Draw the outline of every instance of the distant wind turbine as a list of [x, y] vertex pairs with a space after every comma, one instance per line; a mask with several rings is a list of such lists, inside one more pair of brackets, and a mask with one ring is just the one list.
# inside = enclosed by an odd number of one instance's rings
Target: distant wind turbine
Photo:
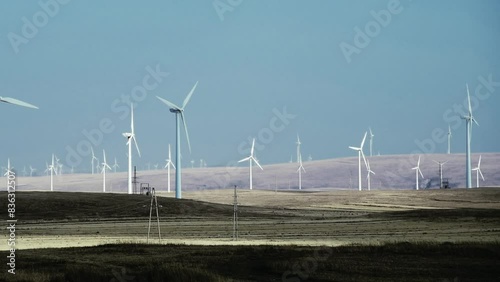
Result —
[[106, 171], [107, 169], [111, 170], [111, 168], [107, 163], [106, 158], [105, 151], [103, 148], [103, 160], [101, 172], [103, 175], [103, 192], [106, 192]]
[[128, 152], [128, 194], [132, 194], [133, 193], [132, 184], [132, 142], [134, 143], [139, 156], [140, 158], [140, 151], [135, 137], [134, 122], [133, 108], [133, 104], [131, 102], [131, 132], [122, 133], [123, 136], [127, 138]]
[[32, 177], [34, 172], [36, 171], [36, 168], [33, 168], [30, 164], [30, 177]]
[[[170, 187], [170, 168], [173, 167], [174, 169], [176, 168], [171, 159], [171, 148], [169, 143], [168, 150], [168, 159], [166, 159], [166, 163], [165, 168], [167, 168], [167, 180], [168, 184], [167, 185], [168, 189], [168, 193], [170, 193], [171, 192]], [[192, 165], [194, 162], [195, 161], [192, 161]]]
[[305, 172], [306, 172], [304, 167], [303, 166], [302, 160], [300, 152], [299, 153], [299, 166], [297, 170], [299, 177], [299, 190], [303, 189], [302, 188], [302, 171]]
[[359, 167], [358, 176], [358, 188], [360, 192], [362, 189], [362, 175], [361, 162], [361, 158], [363, 158], [366, 166], [366, 160], [365, 156], [363, 152], [363, 147], [367, 136], [367, 132], [365, 132], [363, 139], [361, 143], [360, 147], [356, 147], [350, 146], [349, 148], [358, 152], [358, 169]]
[[411, 169], [416, 171], [416, 190], [419, 190], [419, 172], [421, 176], [423, 179], [424, 177], [420, 169], [420, 159], [421, 161], [420, 155], [418, 161], [418, 162], [416, 167], [415, 167]]
[[373, 153], [372, 149], [373, 151], [373, 137], [375, 136], [372, 131], [371, 126], [369, 129], [370, 136], [368, 137], [370, 137], [369, 141], [370, 151], [370, 157], [372, 157], [373, 156], [372, 151]]
[[115, 174], [117, 170], [117, 169], [119, 166], [117, 162], [116, 156], [114, 159], [114, 163], [112, 167], [113, 167], [114, 171]]
[[443, 185], [443, 165], [447, 163], [449, 161], [444, 162], [440, 162], [433, 160], [435, 163], [439, 165], [440, 182], [440, 188], [444, 188], [442, 187]]
[[53, 178], [54, 174], [56, 171], [55, 165], [54, 162], [54, 154], [52, 154], [52, 161], [50, 165], [49, 164], [48, 169], [50, 172], [50, 183], [51, 191], [53, 191]]
[[263, 171], [263, 169], [257, 160], [254, 156], [254, 150], [255, 142], [255, 138], [253, 138], [253, 140], [250, 155], [247, 157], [237, 162], [239, 162], [239, 163], [247, 161], [249, 161], [249, 182], [250, 190], [254, 189], [253, 188], [253, 181], [252, 172], [253, 162], [255, 162]]
[[370, 165], [369, 160], [366, 160], [367, 176], [367, 183], [368, 191], [372, 190], [371, 189], [371, 174], [375, 175], [375, 172], [372, 171]]
[[466, 188], [472, 188], [471, 179], [471, 147], [470, 149], [471, 139], [472, 123], [474, 122], [475, 124], [479, 126], [478, 122], [477, 122], [473, 116], [472, 111], [470, 96], [468, 85], [469, 84], [466, 84], [468, 103], [468, 115], [461, 117], [466, 120]]
[[7, 104], [12, 104], [25, 107], [31, 108], [38, 109], [38, 107], [28, 103], [14, 98], [6, 97], [0, 97], [0, 102], [9, 103]]
[[175, 113], [176, 117], [176, 193], [175, 197], [178, 199], [182, 199], [181, 172], [181, 159], [180, 136], [181, 120], [183, 124], [189, 149], [191, 153], [191, 148], [190, 143], [187, 126], [184, 114], [184, 110], [195, 90], [199, 82], [196, 82], [192, 89], [188, 94], [183, 102], [182, 107], [180, 107], [162, 98], [157, 96], [158, 99], [170, 107], [170, 112]]
[[298, 133], [297, 136], [297, 143], [296, 141], [297, 147], [297, 161], [299, 165], [297, 170], [299, 178], [299, 190], [301, 190], [302, 186], [302, 171], [306, 172], [305, 171], [305, 169], [303, 166], [301, 154], [301, 143]]
[[91, 160], [92, 176], [94, 173], [94, 160], [96, 160], [98, 164], [99, 161], [95, 155], [94, 152], [93, 147], [91, 147], [91, 152], [92, 156]]
[[472, 169], [472, 171], [476, 171], [476, 179], [477, 181], [476, 188], [479, 188], [479, 176], [481, 176], [482, 180], [485, 181], [485, 180], [480, 168], [481, 162], [482, 155], [481, 157], [481, 154], [478, 162], [478, 166], [476, 168]]

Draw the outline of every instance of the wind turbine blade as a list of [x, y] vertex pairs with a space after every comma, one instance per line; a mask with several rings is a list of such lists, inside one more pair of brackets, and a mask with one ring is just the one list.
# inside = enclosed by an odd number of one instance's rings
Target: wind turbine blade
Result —
[[198, 80], [193, 87], [190, 92], [186, 97], [183, 103], [182, 108], [183, 109], [184, 109], [189, 101], [195, 90], [198, 84]]
[[470, 96], [469, 90], [468, 83], [466, 83], [466, 86], [468, 98], [468, 102], [469, 116], [472, 117], [472, 110]]
[[103, 148], [103, 163], [106, 164], [107, 163], [106, 158], [105, 151]]
[[134, 142], [134, 143], [138, 153], [139, 157], [141, 157], [141, 155], [136, 139], [134, 134], [129, 140], [130, 143], [132, 138]]
[[478, 169], [479, 173], [480, 174], [483, 181], [485, 181], [484, 177], [480, 169]]
[[176, 110], [181, 110], [181, 108], [174, 104], [158, 96], [156, 96], [157, 98], [171, 108], [178, 109]]
[[186, 122], [183, 111], [180, 111], [181, 117], [184, 127], [187, 141], [188, 145], [189, 151], [191, 154], [191, 149], [189, 136]]
[[367, 136], [367, 132], [365, 132], [362, 142], [360, 147], [362, 151], [362, 149], [363, 147]]
[[0, 102], [3, 102], [20, 106], [31, 108], [38, 109], [38, 107], [28, 103], [14, 98], [6, 97], [0, 97]]
[[369, 166], [366, 159], [364, 154], [362, 150], [360, 151], [362, 156], [365, 163], [366, 168], [369, 170]]
[[424, 178], [424, 177], [420, 169], [421, 168], [418, 168], [418, 172], [419, 172], [422, 178]]
[[418, 163], [417, 164], [418, 169], [420, 166], [421, 157], [419, 155]]
[[478, 168], [480, 168], [481, 161], [482, 157], [482, 156], [481, 154], [478, 162]]
[[250, 160], [251, 157], [246, 157], [246, 158], [239, 160], [238, 163], [244, 162]]
[[253, 157], [249, 157], [262, 169], [260, 170], [263, 170], [262, 166], [261, 166], [257, 160], [258, 159], [256, 159], [252, 156]]
[[255, 142], [255, 138], [253, 138], [251, 150], [251, 152], [250, 156], [252, 156], [253, 158], [254, 154], [254, 150]]
[[131, 102], [131, 135], [134, 135], [135, 134], [134, 125], [134, 120], [133, 109], [133, 105]]
[[349, 149], [355, 150], [356, 151], [360, 151], [361, 149], [361, 148], [350, 146], [349, 145]]

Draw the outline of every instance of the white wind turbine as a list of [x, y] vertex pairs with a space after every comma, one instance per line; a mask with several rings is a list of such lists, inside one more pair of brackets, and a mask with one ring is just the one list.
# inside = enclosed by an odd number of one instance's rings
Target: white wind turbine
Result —
[[411, 169], [416, 171], [416, 190], [419, 190], [419, 172], [421, 176], [423, 179], [424, 177], [420, 169], [420, 159], [421, 161], [420, 155], [418, 161], [418, 162], [416, 167], [415, 167]]
[[136, 141], [134, 127], [133, 105], [131, 102], [131, 132], [122, 133], [123, 136], [127, 138], [128, 152], [128, 194], [132, 194], [133, 193], [132, 184], [132, 142], [134, 142], [137, 151], [140, 158], [140, 151]]
[[478, 162], [478, 166], [476, 168], [472, 169], [472, 171], [476, 171], [476, 179], [477, 181], [476, 188], [479, 188], [479, 176], [481, 176], [482, 180], [485, 181], [485, 180], [480, 168], [481, 162], [482, 155], [481, 157], [481, 154]]
[[301, 177], [302, 171], [305, 172], [306, 172], [304, 167], [303, 166], [301, 155], [300, 151], [299, 154], [299, 166], [297, 170], [299, 177], [299, 190], [301, 190], [302, 186], [302, 175]]
[[111, 170], [111, 167], [107, 164], [106, 159], [105, 151], [103, 148], [103, 160], [101, 172], [103, 175], [103, 192], [106, 192], [106, 171], [107, 169]]
[[451, 154], [451, 141], [452, 135], [451, 131], [451, 127], [449, 124], [449, 130], [447, 134], [448, 140], [448, 147], [447, 154]]
[[54, 174], [56, 171], [55, 165], [54, 162], [54, 154], [52, 154], [52, 161], [50, 165], [48, 167], [48, 171], [50, 171], [50, 183], [51, 191], [53, 191], [53, 178]]
[[117, 162], [116, 157], [114, 159], [114, 163], [112, 167], [113, 167], [114, 171], [114, 173], [116, 173], [116, 169], [120, 167], [119, 166]]
[[363, 139], [361, 143], [360, 147], [356, 147], [350, 146], [349, 148], [353, 150], [358, 151], [358, 166], [359, 170], [358, 177], [359, 178], [358, 185], [359, 191], [363, 190], [362, 189], [362, 179], [361, 162], [361, 158], [363, 158], [366, 166], [366, 160], [365, 156], [363, 152], [363, 147], [367, 136], [367, 132], [365, 132]]
[[33, 168], [30, 164], [30, 177], [32, 177], [34, 172], [36, 171], [36, 168]]
[[471, 140], [472, 122], [479, 126], [478, 122], [475, 119], [472, 114], [472, 110], [468, 84], [466, 84], [467, 93], [468, 99], [468, 115], [461, 117], [466, 120], [466, 188], [472, 188], [471, 179], [471, 151], [470, 146]]
[[191, 148], [190, 143], [187, 126], [184, 114], [184, 110], [189, 101], [197, 86], [198, 82], [196, 82], [192, 89], [188, 94], [183, 102], [182, 107], [180, 107], [162, 98], [157, 96], [158, 99], [170, 107], [170, 112], [175, 113], [176, 115], [176, 187], [175, 196], [178, 200], [182, 198], [181, 174], [181, 157], [180, 140], [180, 136], [181, 120], [183, 124], [189, 149], [191, 153]]
[[301, 162], [300, 161], [300, 158], [299, 157], [301, 153], [300, 152], [300, 148], [301, 144], [300, 139], [298, 133], [297, 136], [297, 143], [296, 141], [297, 147], [297, 163]]
[[99, 161], [95, 155], [94, 152], [93, 147], [91, 147], [92, 159], [91, 159], [92, 175], [94, 174], [94, 160], [96, 160], [98, 164]]
[[31, 108], [38, 109], [38, 107], [28, 103], [14, 98], [6, 97], [0, 97], [0, 102], [2, 102], [16, 105]]
[[443, 162], [439, 162], [434, 160], [432, 161], [439, 165], [440, 182], [440, 188], [444, 188], [442, 187], [443, 185], [443, 165], [447, 163], [449, 161]]
[[367, 173], [367, 183], [368, 191], [372, 190], [371, 189], [371, 174], [375, 175], [375, 172], [372, 171], [370, 165], [369, 160], [366, 160], [366, 161], [365, 165], [366, 163]]
[[[166, 163], [165, 168], [167, 168], [167, 180], [168, 184], [167, 185], [168, 189], [168, 193], [170, 193], [171, 189], [170, 191], [170, 168], [173, 167], [174, 169], [176, 168], [171, 159], [171, 152], [170, 145], [169, 143], [168, 150], [168, 159], [166, 159]], [[192, 161], [192, 165], [194, 162], [195, 161]]]
[[255, 162], [263, 171], [263, 169], [257, 160], [254, 156], [254, 152], [255, 138], [253, 138], [253, 140], [250, 155], [247, 157], [237, 162], [239, 162], [240, 163], [245, 161], [249, 161], [249, 180], [250, 190], [254, 189], [253, 188], [253, 181], [252, 172], [253, 162]]
[[369, 128], [370, 138], [369, 142], [370, 150], [370, 157], [374, 156], [373, 155], [372, 153], [373, 147], [373, 138], [375, 135], [373, 133], [371, 128]]

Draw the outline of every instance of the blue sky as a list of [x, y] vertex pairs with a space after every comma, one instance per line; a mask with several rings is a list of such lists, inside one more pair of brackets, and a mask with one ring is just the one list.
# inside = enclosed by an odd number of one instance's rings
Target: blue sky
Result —
[[[4, 104], [0, 104], [3, 132], [0, 160], [11, 158], [18, 170], [31, 164], [40, 170], [55, 152], [68, 167], [71, 163], [68, 151], [76, 150], [80, 161], [74, 162], [78, 171], [90, 170], [90, 158], [83, 148], [92, 141], [81, 132], [101, 131], [103, 138], [93, 145], [99, 157], [106, 150], [109, 163], [115, 157], [125, 170], [125, 140], [121, 133], [129, 130], [129, 117], [124, 98], [141, 87], [149, 69], [160, 69], [160, 80], [148, 80], [151, 90], [135, 101], [136, 133], [142, 156], [133, 160], [141, 168], [148, 162], [164, 164], [168, 143], [175, 144], [175, 118], [155, 95], [180, 104], [196, 81], [200, 84], [185, 110], [193, 150], [190, 155], [183, 137], [183, 161], [205, 159], [208, 165], [224, 165], [244, 157], [249, 147], [249, 138], [256, 137], [258, 144], [257, 157], [264, 164], [288, 161], [294, 152], [297, 132], [301, 136], [303, 158], [324, 159], [356, 155], [346, 147], [358, 144], [370, 125], [375, 133], [374, 151], [384, 154], [405, 154], [417, 151], [441, 153], [446, 151], [446, 144], [433, 137], [433, 131], [453, 126], [453, 152], [465, 152], [465, 124], [457, 118], [454, 105], [463, 103], [466, 96], [465, 83], [469, 83], [473, 97], [479, 87], [480, 97], [474, 105], [475, 115], [481, 126], [473, 129], [472, 152], [500, 152], [500, 116], [497, 109], [500, 104], [500, 17], [500, 3], [496, 1], [393, 1], [247, 1], [72, 1], [4, 1], [0, 3], [0, 63], [0, 96], [14, 97], [38, 105], [39, 111]], [[285, 110], [292, 116], [284, 126], [276, 120], [276, 113]], [[369, 43], [356, 46], [357, 27], [369, 38]], [[355, 47], [358, 51], [346, 58], [341, 48], [342, 43]], [[392, 17], [381, 25], [372, 14], [389, 13]], [[104, 133], [98, 126], [103, 121], [109, 121], [113, 130]], [[27, 34], [24, 18], [38, 30]], [[39, 3], [58, 3], [50, 7], [50, 16]], [[493, 86], [483, 86], [485, 80], [493, 80]]]

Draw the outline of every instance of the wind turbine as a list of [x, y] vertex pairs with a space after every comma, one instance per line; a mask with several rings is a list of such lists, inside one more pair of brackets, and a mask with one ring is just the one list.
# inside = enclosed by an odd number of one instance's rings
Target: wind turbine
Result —
[[363, 152], [363, 147], [367, 136], [367, 132], [365, 132], [363, 139], [361, 143], [360, 147], [356, 147], [350, 146], [349, 148], [353, 150], [358, 151], [358, 163], [359, 171], [358, 176], [359, 180], [358, 183], [359, 191], [363, 190], [362, 189], [362, 183], [361, 164], [361, 157], [362, 157], [366, 166], [366, 160], [365, 156]]
[[[171, 190], [170, 189], [170, 170], [171, 166], [175, 169], [176, 169], [175, 165], [172, 163], [171, 158], [171, 152], [170, 145], [169, 143], [168, 150], [168, 159], [166, 159], [166, 163], [165, 168], [167, 168], [167, 172], [168, 178], [167, 176], [168, 185], [167, 183], [168, 188], [168, 192], [169, 194]], [[194, 162], [195, 161], [192, 161], [192, 165]]]
[[297, 147], [297, 163], [300, 163], [301, 159], [300, 161], [300, 148], [301, 144], [300, 139], [298, 133], [297, 135], [297, 143], [296, 141]]
[[99, 161], [95, 155], [93, 149], [93, 147], [91, 147], [92, 159], [91, 159], [92, 175], [94, 174], [94, 160], [96, 160], [98, 164]]
[[160, 97], [156, 96], [158, 99], [170, 107], [170, 112], [175, 113], [176, 117], [176, 193], [175, 197], [178, 199], [182, 199], [181, 190], [181, 160], [180, 137], [180, 130], [181, 126], [180, 122], [182, 121], [184, 127], [189, 150], [191, 153], [191, 148], [190, 143], [187, 126], [184, 114], [184, 110], [189, 101], [197, 86], [198, 82], [196, 82], [192, 89], [188, 94], [183, 102], [182, 107], [180, 107]]
[[299, 166], [297, 170], [299, 177], [299, 190], [301, 190], [302, 186], [302, 176], [301, 178], [302, 171], [305, 172], [306, 172], [304, 167], [303, 166], [302, 160], [300, 152], [299, 153]]
[[30, 177], [32, 177], [34, 172], [37, 170], [30, 165]]
[[447, 154], [451, 154], [451, 141], [452, 135], [451, 131], [451, 127], [449, 124], [449, 130], [447, 135], [448, 137], [448, 147]]
[[114, 159], [113, 170], [114, 168], [114, 173], [116, 173], [116, 168], [120, 166], [117, 164], [116, 156]]
[[479, 126], [478, 122], [475, 119], [472, 114], [472, 110], [469, 91], [468, 84], [466, 84], [468, 100], [468, 115], [461, 117], [466, 120], [466, 188], [470, 188], [472, 187], [471, 180], [471, 158], [470, 153], [471, 155], [470, 146], [471, 140], [472, 122]]
[[439, 165], [440, 182], [440, 189], [444, 187], [442, 187], [443, 183], [443, 168], [442, 170], [443, 165], [447, 163], [449, 161], [443, 162], [439, 162], [434, 160], [432, 161]]
[[103, 192], [106, 192], [106, 169], [112, 170], [111, 169], [111, 167], [107, 164], [106, 159], [105, 151], [103, 148], [103, 160], [101, 173], [103, 174]]
[[127, 138], [128, 152], [128, 194], [132, 194], [133, 193], [132, 184], [132, 140], [134, 143], [137, 151], [140, 158], [140, 151], [136, 141], [134, 127], [133, 105], [131, 102], [131, 132], [122, 133], [123, 136]]
[[372, 132], [371, 126], [369, 129], [370, 135], [369, 146], [370, 144], [370, 157], [374, 156], [373, 155], [372, 153], [373, 145], [373, 137], [375, 136]]
[[237, 162], [239, 162], [240, 163], [245, 161], [249, 161], [249, 180], [250, 190], [254, 189], [253, 188], [253, 183], [252, 172], [253, 162], [255, 162], [263, 171], [263, 169], [257, 160], [254, 156], [254, 152], [255, 138], [253, 138], [252, 146], [251, 149], [250, 156], [247, 157]]
[[476, 188], [479, 188], [479, 174], [484, 182], [484, 180], [485, 180], [483, 175], [480, 169], [482, 155], [481, 157], [481, 154], [478, 162], [478, 166], [476, 168], [472, 169], [472, 171], [476, 171], [476, 175], [477, 183]]
[[415, 167], [411, 169], [416, 171], [416, 190], [419, 190], [419, 172], [423, 179], [424, 177], [420, 169], [420, 155], [418, 161], [418, 162], [416, 167]]
[[38, 109], [38, 107], [28, 103], [14, 98], [6, 97], [0, 97], [0, 102], [2, 102], [16, 105], [31, 108]]
[[48, 167], [48, 171], [50, 171], [50, 177], [51, 191], [53, 191], [53, 178], [54, 174], [56, 171], [55, 165], [54, 162], [54, 154], [52, 154], [52, 161], [50, 165]]
[[371, 189], [371, 174], [375, 175], [375, 172], [372, 171], [370, 165], [369, 160], [366, 160], [367, 176], [367, 181], [368, 191], [372, 190]]

